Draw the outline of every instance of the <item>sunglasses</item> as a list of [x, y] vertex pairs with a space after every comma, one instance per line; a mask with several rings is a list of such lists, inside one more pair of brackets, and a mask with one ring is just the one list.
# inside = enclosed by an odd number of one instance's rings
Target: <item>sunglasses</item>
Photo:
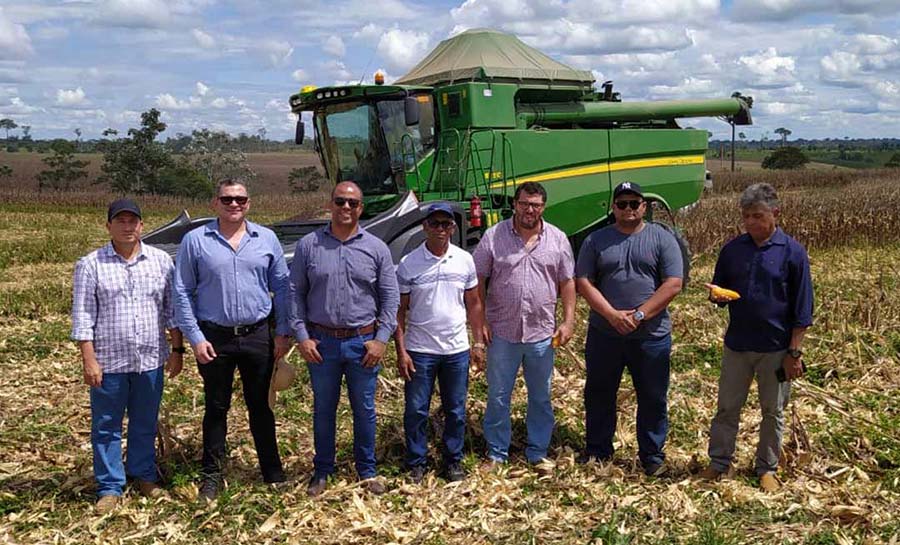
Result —
[[455, 225], [454, 221], [450, 220], [446, 220], [428, 219], [426, 222], [428, 226], [434, 229], [438, 229], [449, 230]]
[[234, 202], [241, 206], [246, 205], [250, 197], [247, 196], [219, 196], [218, 199], [223, 205], [230, 205]]
[[637, 210], [643, 202], [639, 200], [624, 200], [622, 201], [616, 201], [615, 203], [616, 207], [620, 210], [625, 210], [630, 207], [633, 210]]
[[357, 199], [338, 197], [333, 198], [333, 202], [337, 207], [342, 208], [345, 204], [351, 209], [356, 209], [361, 203], [361, 201]]

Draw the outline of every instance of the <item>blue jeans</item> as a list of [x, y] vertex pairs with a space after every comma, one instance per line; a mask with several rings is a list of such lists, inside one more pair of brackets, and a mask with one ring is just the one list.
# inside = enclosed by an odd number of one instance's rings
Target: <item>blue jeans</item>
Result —
[[584, 399], [586, 419], [586, 453], [605, 459], [613, 456], [613, 439], [617, 422], [617, 394], [624, 369], [628, 368], [636, 392], [637, 404], [636, 429], [640, 460], [645, 468], [664, 462], [665, 456], [663, 450], [668, 430], [667, 403], [670, 369], [671, 335], [643, 340], [624, 337], [606, 335], [590, 327], [585, 346], [586, 376]]
[[368, 368], [361, 364], [366, 351], [363, 343], [374, 338], [374, 334], [339, 339], [314, 331], [311, 336], [320, 341], [317, 348], [323, 359], [322, 364], [308, 363], [314, 400], [313, 426], [315, 451], [314, 468], [315, 476], [327, 476], [333, 474], [335, 469], [336, 413], [341, 391], [342, 379], [346, 375], [348, 395], [353, 415], [354, 458], [356, 470], [360, 480], [376, 476], [375, 442], [376, 430], [375, 395], [379, 366]]
[[[103, 373], [101, 386], [90, 388], [92, 426], [91, 437], [93, 452], [93, 466], [98, 496], [121, 495], [126, 481], [126, 475], [144, 481], [157, 482], [157, 471], [155, 453], [155, 442], [159, 409], [163, 387], [163, 367], [142, 373]], [[123, 465], [122, 454], [122, 424], [126, 410], [129, 415], [127, 461]]]
[[554, 351], [551, 345], [551, 338], [531, 343], [513, 343], [495, 336], [487, 349], [487, 370], [488, 396], [483, 427], [488, 449], [487, 456], [496, 461], [506, 461], [511, 437], [510, 404], [513, 389], [520, 364], [523, 368], [528, 398], [526, 418], [527, 436], [526, 457], [529, 462], [536, 462], [546, 456], [555, 422], [550, 395], [550, 388], [554, 362]]
[[427, 454], [427, 426], [435, 378], [439, 383], [441, 402], [445, 420], [443, 439], [443, 457], [444, 465], [461, 461], [464, 442], [466, 418], [466, 403], [468, 384], [469, 350], [450, 355], [438, 355], [409, 351], [416, 370], [411, 380], [405, 383], [405, 401], [404, 424], [407, 451], [406, 462], [409, 467], [425, 465]]

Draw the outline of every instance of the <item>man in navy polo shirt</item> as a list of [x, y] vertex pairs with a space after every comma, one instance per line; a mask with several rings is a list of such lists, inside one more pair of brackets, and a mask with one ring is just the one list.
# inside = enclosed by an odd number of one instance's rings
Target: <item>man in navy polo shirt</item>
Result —
[[803, 246], [776, 226], [780, 211], [776, 192], [770, 184], [761, 183], [749, 186], [739, 198], [745, 233], [729, 242], [721, 249], [710, 288], [717, 286], [738, 292], [741, 298], [730, 302], [711, 294], [710, 299], [721, 306], [728, 305], [730, 319], [724, 340], [725, 344], [720, 375], [717, 413], [712, 422], [709, 447], [710, 465], [700, 476], [705, 479], [715, 480], [731, 472], [741, 410], [746, 400], [752, 380], [756, 376], [762, 415], [755, 465], [762, 490], [774, 493], [780, 486], [775, 476], [781, 450], [783, 430], [783, 410], [789, 398], [790, 380], [803, 375], [801, 344], [806, 330], [812, 324], [813, 294], [808, 255]]

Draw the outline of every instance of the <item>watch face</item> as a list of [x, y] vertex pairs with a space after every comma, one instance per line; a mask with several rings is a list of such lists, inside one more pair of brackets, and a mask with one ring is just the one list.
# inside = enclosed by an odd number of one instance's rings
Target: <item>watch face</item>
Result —
[[641, 321], [643, 320], [645, 315], [644, 314], [643, 312], [638, 310], [634, 313], [634, 317], [637, 321]]

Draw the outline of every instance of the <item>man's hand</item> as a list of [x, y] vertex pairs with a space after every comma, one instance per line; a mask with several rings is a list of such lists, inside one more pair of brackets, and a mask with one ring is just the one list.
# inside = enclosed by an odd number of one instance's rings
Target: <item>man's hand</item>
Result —
[[553, 335], [559, 339], [559, 346], [564, 346], [571, 340], [574, 335], [574, 323], [568, 322], [563, 322], [556, 330]]
[[101, 387], [103, 373], [100, 366], [96, 359], [92, 359], [88, 360], [85, 360], [83, 366], [84, 383], [92, 387]]
[[803, 370], [801, 358], [794, 358], [788, 354], [786, 354], [783, 361], [783, 366], [787, 380], [789, 381], [797, 378], [801, 378], [803, 374]]
[[291, 337], [282, 335], [276, 335], [274, 341], [274, 360], [278, 360], [286, 356], [290, 352], [292, 341]]
[[386, 344], [376, 339], [371, 339], [373, 340], [365, 341], [364, 345], [366, 349], [366, 353], [362, 361], [362, 365], [365, 367], [373, 367], [379, 364], [384, 354], [386, 348]]
[[202, 365], [210, 362], [217, 357], [217, 355], [212, 344], [208, 341], [202, 341], [196, 345], [192, 345], [192, 350], [198, 363]]
[[484, 340], [484, 343], [488, 345], [491, 344], [492, 338], [492, 333], [490, 325], [485, 321], [482, 327], [482, 336]]
[[470, 350], [470, 362], [473, 369], [476, 373], [478, 373], [484, 370], [486, 365], [486, 351], [484, 347], [472, 347]]
[[414, 363], [406, 350], [398, 351], [397, 357], [398, 373], [405, 381], [409, 381], [412, 379], [412, 375], [416, 373]]
[[300, 342], [296, 345], [301, 356], [306, 362], [317, 364], [322, 363], [323, 359], [317, 349], [319, 341], [315, 339], [310, 338]]
[[178, 376], [181, 372], [183, 368], [183, 353], [171, 352], [166, 362], [164, 370], [168, 373], [168, 377], [172, 379]]
[[728, 297], [721, 295], [714, 295], [713, 289], [717, 287], [716, 285], [709, 283], [705, 283], [704, 285], [709, 291], [709, 295], [708, 300], [714, 303], [721, 304], [730, 302], [730, 299]]
[[636, 330], [639, 324], [633, 317], [635, 310], [615, 310], [611, 315], [607, 317], [607, 320], [620, 335], [626, 335]]

